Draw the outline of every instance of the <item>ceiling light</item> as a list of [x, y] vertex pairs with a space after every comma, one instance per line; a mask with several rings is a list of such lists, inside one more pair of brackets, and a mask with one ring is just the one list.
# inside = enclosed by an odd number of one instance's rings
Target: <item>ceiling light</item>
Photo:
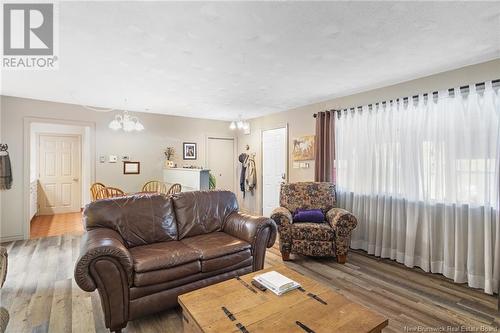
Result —
[[114, 120], [111, 121], [108, 126], [111, 129], [116, 131], [122, 129], [126, 132], [139, 131], [145, 130], [143, 124], [139, 121], [138, 117], [132, 116], [129, 115], [127, 111], [124, 111], [123, 115], [116, 115]]
[[246, 133], [244, 134], [248, 134], [250, 129], [250, 124], [248, 121], [244, 121], [240, 114], [237, 121], [232, 121], [229, 126], [230, 129], [233, 130], [239, 129], [237, 130], [242, 130]]

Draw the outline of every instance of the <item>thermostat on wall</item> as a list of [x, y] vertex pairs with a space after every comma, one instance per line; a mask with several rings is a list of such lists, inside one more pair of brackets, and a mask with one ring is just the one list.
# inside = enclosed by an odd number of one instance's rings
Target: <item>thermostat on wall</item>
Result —
[[108, 162], [111, 163], [116, 163], [117, 161], [117, 156], [115, 155], [109, 155], [109, 157]]

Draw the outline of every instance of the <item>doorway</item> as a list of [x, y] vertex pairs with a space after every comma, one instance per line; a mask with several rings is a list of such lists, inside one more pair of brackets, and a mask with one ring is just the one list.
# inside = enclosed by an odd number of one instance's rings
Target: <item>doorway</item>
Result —
[[26, 175], [29, 180], [29, 190], [28, 225], [26, 238], [34, 238], [63, 235], [69, 233], [79, 233], [83, 232], [81, 220], [81, 209], [91, 200], [89, 191], [91, 180], [94, 176], [91, 140], [92, 127], [88, 125], [79, 125], [62, 122], [53, 123], [33, 121], [27, 124], [28, 144], [27, 159], [30, 163]]
[[286, 181], [287, 177], [287, 130], [286, 126], [281, 128], [272, 129], [262, 131], [262, 175], [263, 179], [262, 204], [262, 214], [268, 218], [270, 216], [272, 211], [279, 206], [279, 201], [280, 189], [282, 182]]
[[207, 137], [207, 168], [211, 170], [210, 173], [215, 177], [216, 185], [215, 189], [224, 190], [235, 191], [235, 176], [236, 172], [235, 149], [235, 142], [234, 138]]

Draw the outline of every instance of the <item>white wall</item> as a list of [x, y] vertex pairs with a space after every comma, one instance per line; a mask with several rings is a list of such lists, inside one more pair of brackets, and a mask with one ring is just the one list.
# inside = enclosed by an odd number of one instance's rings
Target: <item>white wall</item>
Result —
[[256, 153], [257, 178], [258, 180], [255, 196], [247, 195], [245, 199], [239, 194], [240, 208], [259, 215], [262, 210], [261, 145], [261, 130], [273, 128], [288, 124], [289, 130], [289, 182], [314, 181], [314, 160], [310, 164], [310, 169], [292, 169], [291, 147], [294, 139], [302, 135], [315, 135], [315, 121], [313, 114], [323, 110], [354, 107], [402, 97], [412, 96], [420, 93], [431, 92], [489, 80], [500, 79], [500, 59], [466, 67], [378, 89], [325, 101], [254, 119], [251, 122], [251, 135], [243, 135], [240, 131], [238, 141], [240, 153], [248, 143], [250, 150]]
[[[24, 124], [27, 119], [32, 119], [35, 123], [40, 118], [52, 120], [56, 122], [72, 121], [92, 123], [95, 128], [95, 137], [90, 140], [95, 147], [95, 180], [107, 185], [121, 188], [127, 192], [139, 191], [144, 183], [149, 180], [162, 178], [162, 169], [164, 161], [163, 149], [169, 146], [174, 146], [176, 150], [175, 162], [182, 165], [182, 142], [196, 142], [198, 146], [198, 159], [187, 163], [202, 166], [206, 161], [205, 137], [209, 135], [231, 137], [236, 135], [228, 129], [229, 123], [224, 121], [204, 120], [191, 118], [141, 113], [133, 114], [140, 118], [146, 128], [142, 133], [113, 132], [107, 126], [117, 112], [95, 112], [76, 105], [33, 100], [7, 96], [1, 96], [1, 128], [2, 140], [8, 144], [13, 168], [14, 183], [12, 189], [4, 192], [1, 199], [2, 219], [0, 229], [1, 241], [23, 238], [26, 226], [23, 210], [25, 198], [25, 181], [23, 177], [25, 169], [24, 152]], [[119, 155], [129, 155], [133, 161], [141, 161], [141, 175], [123, 175], [123, 163], [99, 163], [99, 155]], [[26, 171], [29, 179], [29, 165], [26, 165]]]

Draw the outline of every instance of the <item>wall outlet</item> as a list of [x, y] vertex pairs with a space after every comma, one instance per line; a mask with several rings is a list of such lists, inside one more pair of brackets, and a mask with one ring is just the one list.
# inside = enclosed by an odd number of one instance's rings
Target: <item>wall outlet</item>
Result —
[[100, 163], [105, 163], [106, 161], [106, 156], [104, 155], [100, 155], [99, 158]]

